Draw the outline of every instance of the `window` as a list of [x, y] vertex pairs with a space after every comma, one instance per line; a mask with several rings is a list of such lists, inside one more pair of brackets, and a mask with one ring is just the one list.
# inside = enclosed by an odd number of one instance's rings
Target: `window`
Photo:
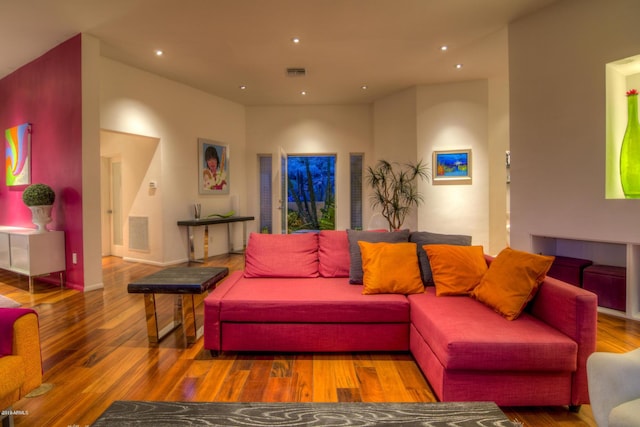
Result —
[[336, 207], [335, 194], [335, 175], [336, 155], [289, 155], [287, 159], [288, 214], [288, 232], [292, 233], [302, 230], [335, 230], [335, 211]]
[[[287, 187], [287, 224], [286, 229], [288, 233], [299, 232], [305, 230], [331, 230], [336, 228], [335, 218], [336, 206], [336, 199], [335, 195], [336, 187], [335, 177], [336, 165], [336, 155], [287, 155], [286, 169]], [[259, 168], [259, 187], [260, 233], [273, 233], [272, 195], [274, 190], [273, 184], [272, 155], [262, 153], [258, 156]], [[362, 229], [362, 154], [356, 154], [352, 156], [351, 174], [356, 176], [351, 178], [351, 192], [352, 196], [351, 207], [352, 214], [351, 227]]]
[[362, 202], [363, 191], [362, 190], [363, 164], [363, 154], [357, 154], [351, 153], [350, 158], [350, 208], [351, 218], [350, 227], [355, 230], [362, 230], [363, 225], [362, 222], [363, 215]]
[[272, 159], [271, 155], [259, 155], [260, 184], [260, 231], [263, 233], [270, 233], [272, 230], [272, 197]]

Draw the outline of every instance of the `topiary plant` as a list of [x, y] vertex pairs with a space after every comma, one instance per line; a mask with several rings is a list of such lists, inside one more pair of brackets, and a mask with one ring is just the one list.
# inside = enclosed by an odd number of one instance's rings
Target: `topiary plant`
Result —
[[55, 193], [52, 188], [45, 184], [38, 183], [28, 186], [24, 191], [22, 197], [24, 203], [28, 206], [33, 206], [52, 205], [55, 200]]

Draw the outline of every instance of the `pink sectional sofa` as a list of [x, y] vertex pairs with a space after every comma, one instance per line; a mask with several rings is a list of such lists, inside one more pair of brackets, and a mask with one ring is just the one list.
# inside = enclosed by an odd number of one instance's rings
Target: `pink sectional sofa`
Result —
[[[245, 271], [235, 271], [205, 298], [204, 347], [212, 351], [303, 352], [388, 351], [410, 351], [440, 401], [493, 401], [502, 406], [544, 406], [567, 405], [574, 409], [587, 402], [586, 358], [595, 350], [597, 303], [595, 294], [549, 277], [545, 278], [534, 298], [516, 320], [509, 320], [470, 296], [437, 296], [422, 243], [470, 244], [470, 238], [421, 232], [412, 234], [406, 231], [387, 233], [333, 231], [294, 235], [269, 235], [251, 234], [245, 256]], [[415, 242], [416, 254], [414, 262], [419, 264], [425, 291], [408, 295], [397, 293], [363, 294], [362, 271], [358, 240], [378, 242]]]

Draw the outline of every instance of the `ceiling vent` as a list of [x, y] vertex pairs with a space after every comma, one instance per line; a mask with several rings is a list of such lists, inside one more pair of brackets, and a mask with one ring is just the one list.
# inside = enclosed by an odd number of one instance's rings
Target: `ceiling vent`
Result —
[[306, 75], [306, 69], [304, 68], [286, 68], [286, 73], [288, 77], [302, 77]]

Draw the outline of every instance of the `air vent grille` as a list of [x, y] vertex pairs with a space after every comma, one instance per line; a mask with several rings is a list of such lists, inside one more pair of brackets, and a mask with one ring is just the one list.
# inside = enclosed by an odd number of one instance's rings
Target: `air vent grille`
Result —
[[306, 69], [304, 68], [297, 68], [293, 67], [295, 68], [288, 68], [286, 69], [286, 73], [288, 77], [302, 77], [306, 75]]
[[139, 217], [129, 216], [129, 249], [132, 250], [148, 252], [149, 250], [149, 246], [148, 217]]

